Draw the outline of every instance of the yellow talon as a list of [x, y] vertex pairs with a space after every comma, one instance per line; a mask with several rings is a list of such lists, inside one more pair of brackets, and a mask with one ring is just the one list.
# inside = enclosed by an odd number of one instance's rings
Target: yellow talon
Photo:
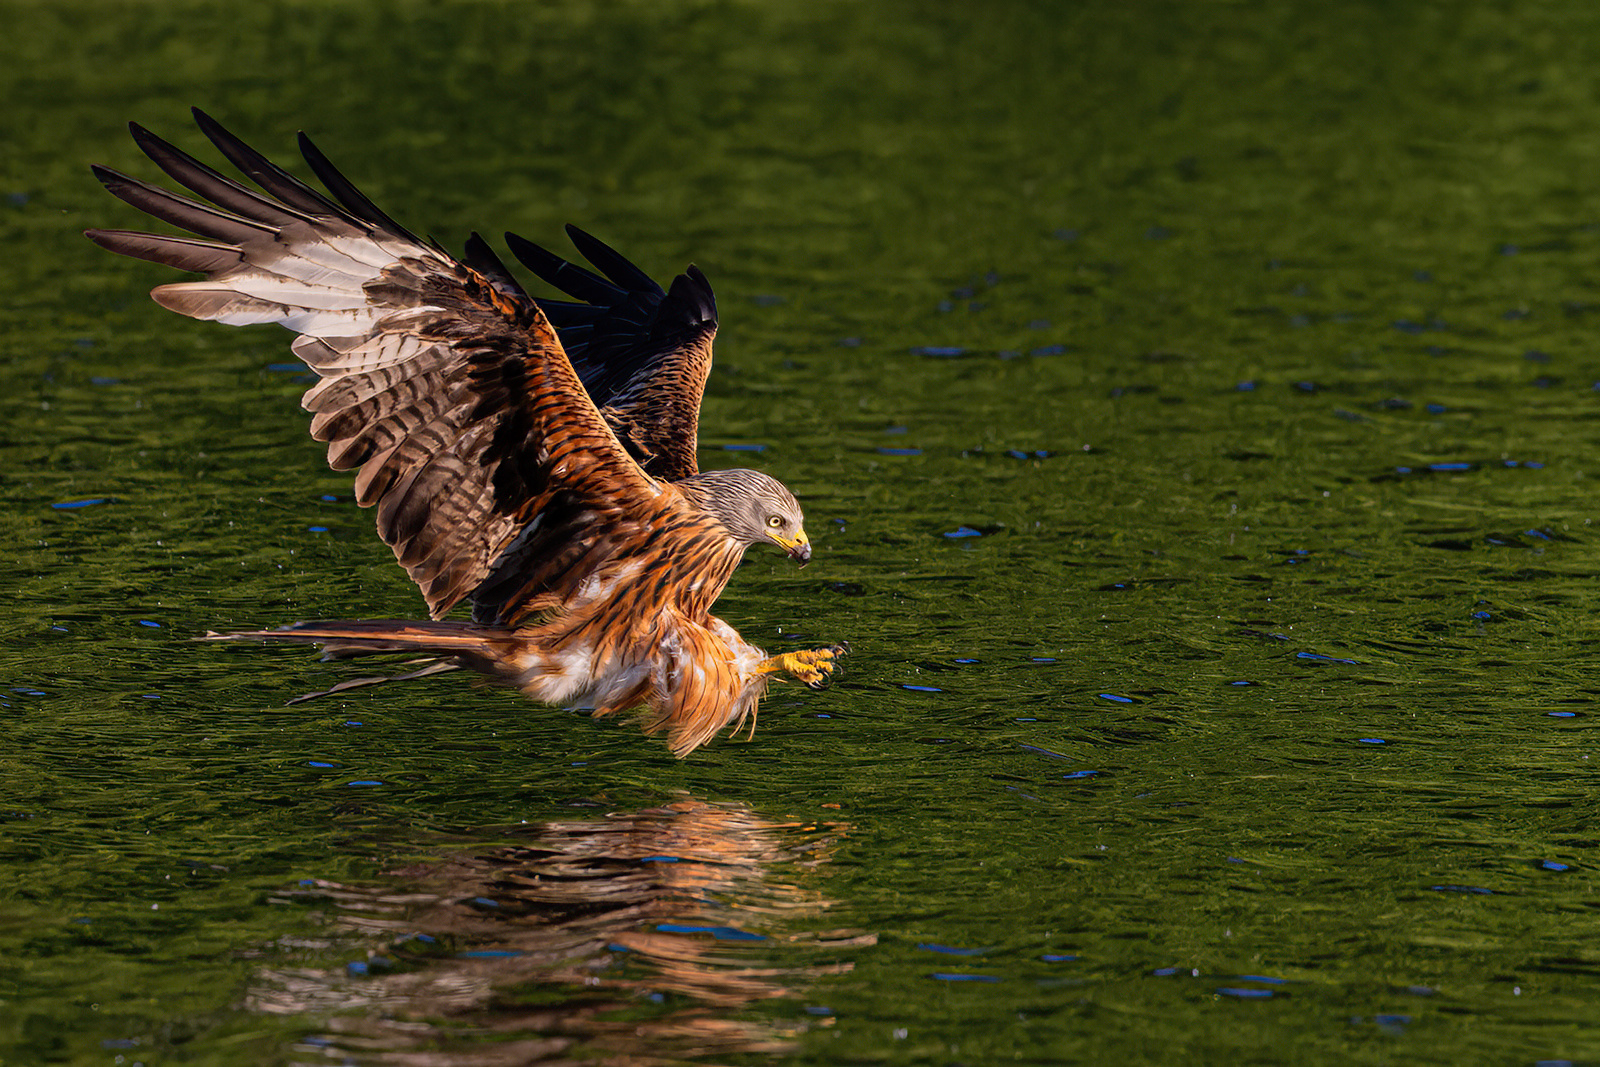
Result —
[[785, 653], [767, 659], [759, 667], [760, 673], [785, 673], [813, 688], [820, 688], [827, 684], [838, 669], [836, 660], [848, 651], [848, 644], [826, 648]]

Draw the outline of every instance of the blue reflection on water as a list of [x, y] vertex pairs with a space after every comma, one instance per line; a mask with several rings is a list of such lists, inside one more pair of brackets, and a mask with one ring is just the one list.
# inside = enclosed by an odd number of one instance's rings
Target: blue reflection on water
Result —
[[958, 956], [975, 956], [982, 955], [993, 950], [987, 947], [979, 948], [966, 948], [939, 944], [931, 943], [919, 943], [915, 946], [920, 950], [929, 951]]
[[1340, 658], [1318, 653], [1303, 651], [1295, 654], [1297, 659], [1336, 663], [1351, 665], [1358, 665], [1358, 661], [1352, 659]]
[[655, 929], [660, 932], [677, 933], [707, 933], [719, 940], [748, 941], [766, 941], [766, 936], [727, 926], [697, 925], [669, 923], [656, 924]]

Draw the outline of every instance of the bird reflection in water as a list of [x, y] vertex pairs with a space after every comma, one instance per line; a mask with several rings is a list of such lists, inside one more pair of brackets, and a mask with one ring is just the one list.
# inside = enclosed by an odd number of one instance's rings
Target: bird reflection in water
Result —
[[390, 872], [385, 885], [362, 887], [320, 881], [280, 895], [286, 900], [325, 902], [335, 935], [326, 948], [361, 945], [365, 958], [332, 968], [268, 968], [250, 990], [247, 1007], [264, 1013], [325, 1015], [322, 1033], [305, 1039], [298, 1051], [363, 1063], [474, 1067], [572, 1061], [651, 1065], [741, 1053], [789, 1051], [805, 1027], [832, 1022], [825, 1014], [741, 1011], [760, 1002], [797, 997], [819, 977], [851, 969], [839, 956], [876, 938], [858, 931], [815, 929], [829, 904], [805, 885], [847, 826], [766, 821], [743, 806], [684, 800], [657, 809], [516, 828], [513, 844]]

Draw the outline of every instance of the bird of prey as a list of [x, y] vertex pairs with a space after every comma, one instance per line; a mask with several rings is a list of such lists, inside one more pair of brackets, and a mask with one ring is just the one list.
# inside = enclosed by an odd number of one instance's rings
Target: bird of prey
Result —
[[[183, 315], [235, 325], [275, 322], [298, 334], [291, 348], [320, 378], [301, 401], [334, 469], [356, 471], [355, 500], [375, 510], [377, 531], [423, 594], [431, 619], [314, 621], [268, 631], [209, 635], [322, 644], [328, 659], [375, 653], [419, 653], [427, 665], [396, 678], [464, 667], [516, 687], [534, 700], [606, 715], [639, 708], [646, 732], [663, 732], [680, 758], [728, 727], [750, 722], [770, 678], [781, 673], [818, 688], [834, 676], [844, 645], [767, 656], [710, 611], [749, 546], [774, 544], [803, 564], [812, 554], [798, 502], [780, 482], [757, 470], [698, 470], [697, 421], [717, 324], [712, 287], [693, 265], [664, 289], [610, 247], [573, 226], [566, 232], [596, 274], [509, 233], [506, 241], [521, 263], [572, 300], [531, 297], [476, 232], [459, 258], [403, 228], [360, 193], [302, 133], [299, 148], [327, 194], [290, 175], [196, 108], [202, 133], [259, 191], [222, 174], [134, 123], [129, 126], [140, 149], [199, 200], [98, 166], [93, 171], [112, 195], [197, 237], [92, 229], [85, 235], [109, 251], [204, 275], [153, 289], [154, 301]], [[471, 606], [471, 621], [444, 618], [463, 601]]]

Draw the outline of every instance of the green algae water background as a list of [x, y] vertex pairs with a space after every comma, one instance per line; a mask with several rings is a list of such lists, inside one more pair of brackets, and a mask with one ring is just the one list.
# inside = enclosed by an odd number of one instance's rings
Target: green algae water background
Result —
[[[1595, 728], [1600, 412], [1600, 12], [1585, 4], [264, 3], [8, 3], [0, 61], [0, 590], [0, 1062], [94, 1064], [675, 1062], [922, 1063], [1600, 1063], [1600, 787]], [[753, 742], [721, 740], [680, 763], [625, 723], [597, 723], [452, 676], [283, 706], [346, 675], [299, 649], [218, 648], [189, 640], [211, 629], [422, 612], [419, 599], [305, 432], [304, 377], [281, 331], [188, 322], [146, 299], [166, 273], [94, 249], [80, 230], [145, 224], [97, 186], [88, 163], [154, 176], [125, 133], [131, 118], [208, 160], [191, 104], [287, 165], [301, 128], [390, 215], [449, 246], [508, 228], [557, 249], [567, 220], [612, 243], [660, 279], [696, 261], [716, 285], [723, 326], [702, 420], [702, 466], [758, 465], [795, 488], [817, 547], [809, 568], [752, 552], [718, 612], [772, 651], [849, 639], [849, 674], [830, 691], [774, 690]]]

